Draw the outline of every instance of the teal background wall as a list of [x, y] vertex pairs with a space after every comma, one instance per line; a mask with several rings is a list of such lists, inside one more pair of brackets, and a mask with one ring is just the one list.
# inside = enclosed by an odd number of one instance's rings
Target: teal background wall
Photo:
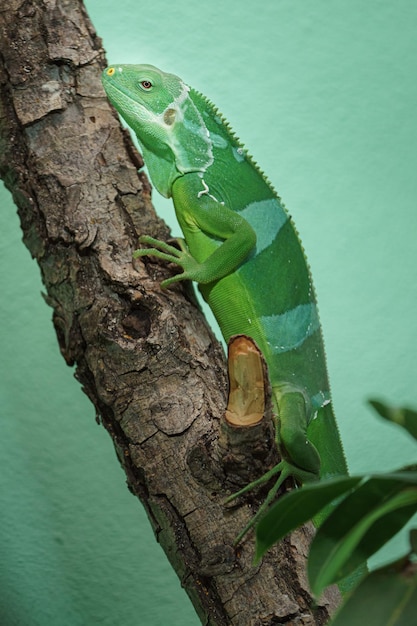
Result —
[[[412, 0], [314, 0], [267, 0], [263, 2], [215, 0], [200, 3], [166, 0], [87, 0], [87, 8], [108, 53], [109, 62], [148, 62], [178, 74], [217, 103], [276, 187], [294, 217], [309, 258], [315, 280], [325, 336], [334, 400], [350, 468], [354, 472], [378, 471], [416, 461], [416, 449], [403, 433], [375, 418], [364, 399], [370, 395], [417, 407], [416, 365], [417, 335], [417, 210], [417, 119], [417, 4]], [[49, 309], [42, 300], [38, 269], [21, 243], [18, 221], [9, 195], [1, 189], [0, 282], [0, 432], [0, 626], [166, 625], [196, 626], [199, 622], [159, 546], [155, 543], [142, 508], [128, 492], [108, 436], [94, 421], [94, 411], [58, 353]], [[376, 559], [378, 563], [405, 549], [405, 533]], [[156, 197], [154, 201], [178, 234], [169, 203]]]

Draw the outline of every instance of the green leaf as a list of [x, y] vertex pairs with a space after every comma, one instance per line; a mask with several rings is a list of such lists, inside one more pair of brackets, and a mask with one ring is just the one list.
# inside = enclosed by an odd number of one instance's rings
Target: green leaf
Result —
[[364, 624], [368, 626], [411, 626], [417, 622], [417, 568], [415, 563], [411, 563], [406, 557], [396, 562], [373, 572], [362, 581], [352, 593], [331, 622], [331, 626], [350, 626]]
[[343, 477], [320, 482], [308, 484], [285, 495], [274, 504], [256, 527], [256, 548], [255, 561], [257, 562], [269, 548], [294, 529], [311, 519], [336, 499], [346, 494], [361, 481], [362, 477]]
[[379, 415], [385, 419], [401, 426], [408, 431], [408, 433], [417, 439], [417, 411], [407, 408], [403, 408], [391, 407], [375, 399], [370, 399], [369, 404], [377, 411]]
[[362, 483], [335, 508], [319, 529], [311, 545], [308, 563], [308, 571], [311, 589], [318, 597], [325, 587], [341, 580], [352, 573], [404, 526], [417, 509], [417, 472], [408, 472], [375, 476]]

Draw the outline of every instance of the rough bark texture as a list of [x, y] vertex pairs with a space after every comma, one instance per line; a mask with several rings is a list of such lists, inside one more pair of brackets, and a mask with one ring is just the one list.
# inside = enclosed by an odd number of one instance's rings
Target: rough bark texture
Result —
[[61, 351], [68, 364], [76, 364], [76, 375], [113, 440], [117, 454], [126, 473], [129, 489], [143, 502], [156, 536], [190, 597], [204, 625], [324, 624], [335, 598], [329, 598], [313, 610], [304, 573], [310, 530], [302, 529], [269, 553], [259, 567], [252, 567], [253, 541], [252, 535], [235, 551], [233, 540], [258, 505], [255, 495], [239, 506], [227, 510], [221, 503], [233, 487], [227, 484], [217, 442], [226, 394], [223, 353], [183, 286], [162, 292], [158, 283], [171, 269], [149, 259], [132, 264], [132, 252], [139, 232], [167, 238], [167, 227], [156, 217], [150, 203], [150, 186], [144, 174], [137, 171], [143, 163], [107, 102], [99, 79], [105, 63], [103, 48], [79, 0], [0, 0], [1, 174], [12, 193], [20, 215], [25, 244], [39, 263]]

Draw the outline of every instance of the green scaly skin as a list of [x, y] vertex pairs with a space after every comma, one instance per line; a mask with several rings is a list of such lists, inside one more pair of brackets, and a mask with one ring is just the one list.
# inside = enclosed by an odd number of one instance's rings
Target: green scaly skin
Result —
[[148, 236], [142, 236], [139, 241], [149, 247], [135, 251], [134, 257], [153, 255], [179, 265], [184, 271], [162, 282], [162, 287], [167, 287], [177, 281], [187, 279], [197, 282], [204, 298], [212, 309], [226, 342], [235, 334], [245, 334], [253, 338], [265, 357], [271, 382], [276, 423], [276, 439], [282, 458], [280, 464], [259, 480], [243, 489], [240, 494], [276, 474], [280, 475], [259, 513], [269, 504], [285, 478], [292, 476], [300, 483], [348, 473], [331, 403], [323, 343], [313, 285], [303, 249], [291, 219], [273, 188], [232, 132], [228, 124], [211, 102], [201, 94], [185, 85], [181, 79], [149, 65], [114, 65], [104, 70], [102, 78], [107, 97], [136, 134], [153, 184], [164, 197], [172, 197], [184, 238], [179, 241], [181, 250]]

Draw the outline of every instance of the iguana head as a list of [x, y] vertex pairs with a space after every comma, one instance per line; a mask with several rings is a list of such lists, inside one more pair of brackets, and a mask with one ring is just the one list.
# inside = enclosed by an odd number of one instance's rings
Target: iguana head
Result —
[[177, 76], [164, 72], [150, 65], [114, 65], [105, 69], [102, 75], [103, 84], [108, 98], [127, 123], [135, 132], [141, 146], [152, 181], [160, 193], [168, 198], [171, 194], [171, 188], [175, 179], [187, 172], [199, 172], [204, 173], [213, 160], [212, 146], [208, 131], [202, 115], [190, 96], [190, 88]]

